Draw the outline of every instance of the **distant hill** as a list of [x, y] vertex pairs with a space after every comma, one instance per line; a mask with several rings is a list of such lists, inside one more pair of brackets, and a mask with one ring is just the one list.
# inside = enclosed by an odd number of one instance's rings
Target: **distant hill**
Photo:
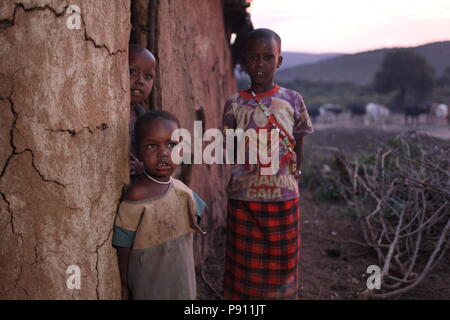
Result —
[[[310, 64], [287, 68], [278, 72], [276, 76], [277, 81], [282, 82], [289, 82], [295, 79], [302, 79], [312, 81], [341, 82], [347, 82], [363, 84], [368, 84], [372, 82], [375, 73], [380, 69], [384, 56], [391, 48], [376, 50], [353, 54], [342, 55], [314, 63]], [[450, 41], [432, 43], [420, 46], [414, 48], [417, 52], [425, 56], [429, 64], [433, 66], [435, 70], [435, 75], [439, 77], [442, 74], [446, 67], [450, 66]]]
[[283, 60], [282, 65], [279, 70], [282, 70], [291, 67], [314, 63], [341, 55], [336, 53], [318, 54], [309, 53], [295, 52], [282, 52]]

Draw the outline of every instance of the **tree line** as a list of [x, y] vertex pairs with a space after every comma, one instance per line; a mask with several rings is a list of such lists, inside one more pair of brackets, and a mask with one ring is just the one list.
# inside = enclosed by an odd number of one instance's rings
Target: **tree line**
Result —
[[[368, 85], [345, 82], [317, 82], [297, 79], [287, 83], [280, 83], [280, 85], [301, 92], [310, 109], [315, 109], [326, 103], [330, 103], [340, 105], [345, 108], [351, 105], [364, 105], [371, 101], [383, 104], [393, 111], [401, 112], [407, 108], [422, 104], [441, 103], [450, 104], [450, 66], [447, 67], [442, 75], [437, 77], [434, 69], [428, 62], [425, 56], [421, 55], [411, 48], [397, 48], [388, 51], [383, 60], [380, 68], [375, 74], [372, 83]], [[238, 87], [245, 87], [245, 80], [241, 79], [238, 82]]]

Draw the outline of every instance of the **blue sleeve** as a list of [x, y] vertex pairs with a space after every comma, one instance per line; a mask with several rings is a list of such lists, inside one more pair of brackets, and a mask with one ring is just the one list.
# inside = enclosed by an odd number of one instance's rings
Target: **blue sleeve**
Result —
[[131, 248], [133, 245], [136, 232], [124, 229], [117, 226], [114, 226], [113, 234], [112, 243], [114, 246], [119, 247]]
[[193, 196], [195, 200], [196, 204], [196, 210], [195, 215], [201, 217], [203, 210], [208, 207], [207, 206], [205, 202], [199, 197], [199, 195], [194, 192], [193, 191]]

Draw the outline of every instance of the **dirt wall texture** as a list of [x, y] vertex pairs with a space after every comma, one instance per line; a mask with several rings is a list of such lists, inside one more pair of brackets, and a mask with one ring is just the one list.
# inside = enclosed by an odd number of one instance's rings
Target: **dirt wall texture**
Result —
[[[174, 113], [180, 120], [183, 127], [188, 129], [193, 137], [194, 120], [202, 120], [204, 130], [211, 128], [221, 128], [221, 119], [223, 106], [227, 97], [235, 91], [235, 85], [229, 41], [224, 20], [224, 1], [220, 0], [207, 1], [187, 0], [164, 1], [158, 0], [133, 0], [134, 12], [133, 36], [136, 41], [148, 47], [155, 55], [158, 61], [157, 74], [150, 104], [152, 108], [158, 108]], [[206, 237], [197, 237], [196, 246], [196, 262], [201, 269], [206, 250], [214, 250], [212, 243], [213, 235], [225, 226], [226, 208], [226, 196], [225, 189], [228, 179], [228, 172], [224, 165], [213, 165], [198, 164], [191, 166], [182, 166], [181, 179], [186, 183], [207, 202], [209, 209], [201, 223], [208, 229]]]
[[[97, 299], [120, 298], [116, 254], [111, 245], [112, 228], [122, 187], [127, 182], [129, 97], [128, 59], [127, 52], [130, 29], [130, 1], [83, 1], [29, 0], [16, 4], [13, 0], [0, 1], [0, 246], [0, 299]], [[71, 264], [79, 267], [80, 285], [77, 290], [76, 270], [68, 268]], [[68, 10], [70, 5], [77, 5], [81, 12], [77, 18], [72, 10]]]

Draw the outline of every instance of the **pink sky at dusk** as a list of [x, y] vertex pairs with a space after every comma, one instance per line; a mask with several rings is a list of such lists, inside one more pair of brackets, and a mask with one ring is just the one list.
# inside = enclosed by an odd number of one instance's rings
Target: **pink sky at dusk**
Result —
[[402, 46], [414, 46], [437, 41], [450, 40], [450, 0], [274, 0], [252, 0], [249, 10], [255, 28], [265, 27], [275, 30], [282, 38], [282, 50], [317, 53], [335, 52], [344, 53], [352, 53], [385, 47]]

